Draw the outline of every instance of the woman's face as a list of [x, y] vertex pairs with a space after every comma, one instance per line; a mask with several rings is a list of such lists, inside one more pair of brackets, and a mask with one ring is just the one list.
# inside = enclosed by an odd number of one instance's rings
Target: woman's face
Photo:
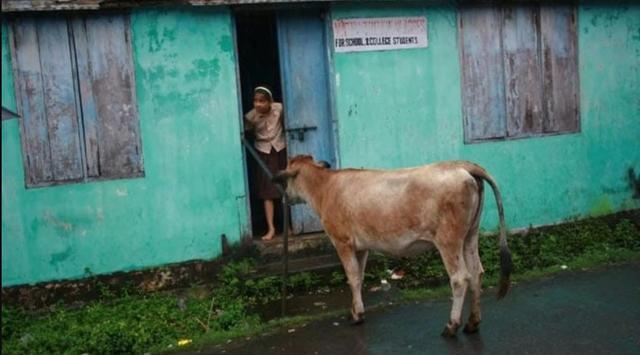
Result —
[[271, 101], [268, 96], [264, 93], [260, 92], [256, 92], [254, 95], [253, 104], [254, 108], [258, 113], [263, 114], [267, 113], [270, 111], [271, 107]]

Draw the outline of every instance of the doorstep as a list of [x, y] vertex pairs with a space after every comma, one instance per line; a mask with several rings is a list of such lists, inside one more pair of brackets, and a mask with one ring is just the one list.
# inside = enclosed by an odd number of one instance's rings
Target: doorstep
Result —
[[[316, 271], [326, 269], [331, 269], [342, 266], [334, 248], [328, 237], [324, 232], [298, 235], [290, 235], [288, 238], [288, 272], [293, 273], [309, 271]], [[262, 265], [258, 267], [258, 273], [264, 275], [272, 275], [282, 273], [283, 267], [283, 254], [284, 244], [282, 235], [277, 235], [274, 239], [269, 241], [255, 240], [254, 244], [257, 248], [261, 256], [262, 261]]]
[[[288, 254], [290, 258], [322, 255], [335, 254], [334, 248], [328, 237], [324, 232], [312, 233], [297, 235], [288, 235]], [[263, 258], [268, 261], [279, 260], [282, 258], [284, 246], [282, 235], [278, 235], [269, 241], [263, 241], [259, 239], [254, 240], [254, 244], [257, 248]]]

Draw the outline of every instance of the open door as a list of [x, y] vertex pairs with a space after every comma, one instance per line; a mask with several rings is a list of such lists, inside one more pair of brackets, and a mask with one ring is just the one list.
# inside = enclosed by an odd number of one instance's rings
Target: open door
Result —
[[[329, 89], [329, 78], [326, 27], [324, 19], [324, 10], [319, 9], [280, 11], [277, 18], [279, 51], [286, 127], [288, 142], [288, 153], [290, 157], [302, 154], [312, 155], [316, 161], [325, 160], [335, 167], [335, 156], [333, 140], [333, 131]], [[321, 231], [322, 227], [319, 218], [307, 204], [291, 206], [292, 230], [297, 234]]]

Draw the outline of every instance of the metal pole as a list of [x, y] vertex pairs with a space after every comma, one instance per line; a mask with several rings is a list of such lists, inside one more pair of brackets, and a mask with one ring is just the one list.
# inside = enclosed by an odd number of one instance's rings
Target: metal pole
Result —
[[[288, 214], [288, 203], [284, 189], [281, 185], [277, 184], [275, 185], [282, 197], [283, 219], [284, 219], [283, 226], [283, 258], [281, 292], [281, 314], [284, 318], [286, 314], [287, 281], [288, 277], [288, 224], [289, 217]], [[273, 175], [258, 154], [253, 146], [242, 136], [242, 144], [246, 147], [250, 154], [256, 161], [265, 174], [271, 179], [273, 179]]]
[[283, 254], [282, 277], [282, 282], [281, 297], [282, 301], [281, 306], [281, 315], [283, 318], [286, 314], [287, 283], [288, 277], [288, 227], [289, 223], [288, 210], [288, 203], [287, 198], [285, 193], [282, 194], [283, 216]]
[[[258, 154], [254, 147], [252, 147], [250, 143], [243, 136], [242, 141], [242, 142], [249, 152], [257, 162], [262, 170], [266, 173], [269, 178], [269, 179], [273, 179], [273, 175], [269, 170], [265, 163], [262, 160]], [[276, 183], [276, 187], [281, 194], [284, 193], [283, 187], [277, 184]]]

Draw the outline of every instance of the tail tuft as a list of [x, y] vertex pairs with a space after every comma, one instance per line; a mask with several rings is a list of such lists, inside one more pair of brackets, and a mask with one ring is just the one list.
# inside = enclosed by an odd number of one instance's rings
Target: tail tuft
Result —
[[510, 251], [506, 245], [502, 246], [501, 244], [500, 253], [500, 268], [501, 274], [499, 288], [497, 296], [498, 300], [502, 298], [506, 295], [509, 290], [510, 286], [510, 275], [512, 271], [513, 266]]

